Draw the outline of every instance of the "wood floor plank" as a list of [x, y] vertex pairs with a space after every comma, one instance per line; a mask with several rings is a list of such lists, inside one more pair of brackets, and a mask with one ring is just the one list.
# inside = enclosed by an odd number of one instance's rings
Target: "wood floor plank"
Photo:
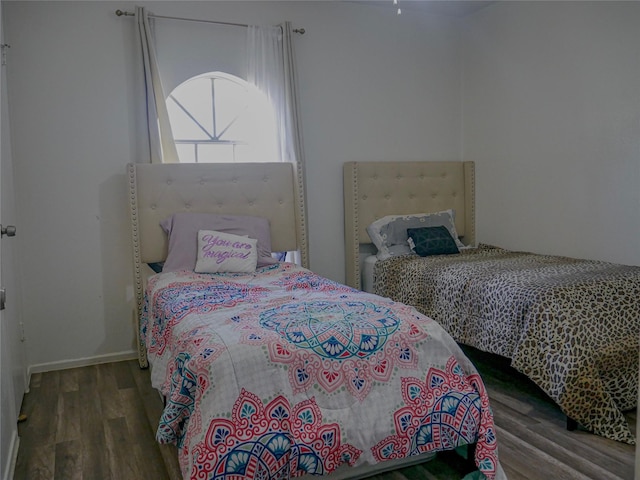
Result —
[[156, 425], [162, 413], [163, 405], [162, 399], [157, 390], [153, 389], [150, 379], [149, 370], [139, 368], [136, 362], [129, 362], [128, 366], [129, 366], [131, 372], [139, 394], [145, 407], [145, 412], [150, 423]]
[[[50, 480], [55, 479], [55, 452], [56, 446], [52, 443], [42, 443], [27, 450], [29, 454], [29, 459], [24, 463], [24, 467], [14, 473], [14, 480]], [[21, 444], [20, 449], [23, 449]]]
[[408, 480], [441, 480], [442, 476], [441, 474], [440, 477], [436, 474], [429, 471], [422, 465], [416, 465], [416, 466], [401, 470]]
[[42, 377], [42, 372], [36, 372], [38, 373], [33, 373], [30, 377], [29, 384], [30, 388], [39, 388], [41, 383]]
[[[615, 473], [597, 463], [595, 463], [591, 460], [598, 460], [609, 467], [613, 467], [606, 456], [602, 456], [598, 458], [582, 456], [573, 449], [567, 448], [567, 443], [558, 443], [544, 435], [548, 429], [543, 430], [541, 434], [533, 430], [509, 417], [500, 415], [500, 410], [498, 410], [496, 423], [501, 426], [501, 430], [507, 434], [517, 438], [522, 442], [526, 444], [529, 449], [535, 449], [539, 452], [543, 452], [547, 460], [554, 463], [561, 464], [579, 473], [594, 476], [602, 480], [615, 480], [621, 478]], [[569, 434], [565, 437], [570, 442], [569, 437], [575, 432], [566, 432]], [[499, 443], [501, 438], [499, 435], [498, 439]], [[574, 445], [575, 449], [579, 445]]]
[[[541, 425], [536, 425], [529, 430], [533, 433], [537, 433], [550, 441], [550, 446], [557, 446], [559, 452], [569, 451], [572, 456], [566, 456], [566, 461], [578, 470], [588, 473], [592, 472], [590, 465], [595, 465], [622, 478], [629, 479], [633, 478], [633, 464], [629, 464], [629, 446], [624, 450], [618, 450], [618, 442], [609, 441], [603, 442], [592, 442], [598, 437], [588, 432], [569, 431], [565, 429], [554, 429]], [[507, 427], [507, 421], [502, 423]], [[588, 464], [584, 460], [588, 458]], [[558, 458], [562, 457], [560, 452]], [[606, 444], [606, 448], [601, 447]]]
[[[559, 480], [622, 480], [615, 475], [603, 472], [599, 469], [594, 471], [588, 475], [578, 471], [563, 463], [554, 456], [528, 443], [527, 440], [505, 429], [498, 427], [497, 434], [499, 441], [502, 441], [499, 448], [512, 459], [510, 463], [517, 466], [517, 472], [524, 473], [529, 480], [547, 480], [551, 478]], [[539, 468], [544, 464], [544, 469]], [[516, 452], [519, 458], [515, 457]], [[530, 460], [535, 458], [535, 462]]]
[[38, 397], [38, 401], [30, 403], [28, 415], [32, 418], [29, 422], [24, 424], [24, 428], [20, 434], [31, 434], [34, 445], [49, 444], [54, 443], [57, 423], [58, 407], [59, 376], [58, 372], [51, 372], [51, 375], [43, 376], [40, 384], [36, 390]]
[[135, 389], [123, 389], [118, 392], [123, 408], [124, 417], [128, 427], [132, 435], [141, 435], [141, 441], [155, 443], [155, 437], [153, 428], [157, 425], [150, 423], [146, 415], [143, 401]]
[[118, 391], [118, 382], [116, 376], [116, 370], [115, 363], [96, 365], [96, 387], [99, 393], [98, 398], [100, 402], [103, 417], [107, 419], [116, 419], [123, 416], [123, 407], [119, 396], [108, 394]]
[[[142, 476], [136, 478], [147, 478], [157, 480], [172, 480], [167, 469], [165, 467], [162, 457], [159, 453], [152, 457], [148, 456], [149, 449], [149, 445], [145, 445], [142, 443], [134, 445], [134, 452], [137, 459], [137, 465], [139, 465], [139, 471]], [[181, 473], [175, 480], [182, 480]], [[175, 446], [174, 448], [174, 455], [175, 453]]]
[[[439, 480], [458, 480], [464, 475], [459, 471], [439, 458], [435, 461], [428, 462], [419, 465], [418, 472], [423, 473], [431, 475]], [[387, 475], [383, 475], [383, 480], [388, 480]], [[420, 476], [415, 479], [418, 480]]]
[[[143, 404], [150, 431], [155, 443], [155, 435], [157, 428], [159, 419], [162, 413], [163, 407], [162, 399], [156, 390], [152, 388], [148, 369], [140, 369], [137, 360], [126, 362], [130, 370], [142, 403]], [[157, 444], [170, 480], [180, 480], [182, 476], [177, 455], [177, 450], [175, 446], [168, 444], [160, 445]]]
[[101, 403], [97, 387], [97, 370], [93, 367], [87, 367], [78, 372], [80, 407], [80, 429], [82, 441], [82, 458], [83, 478], [98, 478], [106, 480], [111, 480], [112, 477], [109, 470], [105, 431]]
[[[163, 406], [162, 399], [151, 386], [149, 371], [140, 369], [136, 360], [64, 371], [34, 374], [29, 392], [25, 397], [21, 411], [28, 414], [28, 421], [19, 424], [20, 444], [14, 480], [47, 480], [80, 478], [94, 480], [158, 479], [181, 480], [176, 446], [157, 444], [155, 434]], [[631, 480], [634, 464], [634, 446], [612, 441], [583, 431], [570, 432], [565, 429], [564, 416], [557, 406], [518, 375], [511, 377], [511, 371], [500, 362], [493, 363], [482, 355], [477, 359], [468, 354], [481, 373], [491, 400], [499, 445], [500, 462], [510, 480]], [[368, 480], [459, 480], [469, 471], [462, 460], [440, 458], [404, 469], [374, 476]], [[636, 418], [636, 411], [627, 414], [628, 419]]]
[[[119, 391], [125, 410], [125, 419], [130, 439], [129, 443], [135, 442], [136, 454], [141, 457], [144, 468], [144, 478], [152, 478], [160, 480], [169, 478], [167, 470], [164, 465], [164, 461], [160, 446], [155, 440], [155, 436], [150, 423], [148, 422], [141, 399], [136, 389], [132, 388], [127, 388]], [[173, 455], [175, 455], [175, 447], [172, 445], [173, 451]]]
[[[513, 434], [513, 424], [527, 424], [529, 430], [537, 435], [531, 438], [548, 438], [547, 453], [557, 456], [565, 455], [564, 451], [577, 455], [580, 467], [576, 466], [577, 471], [589, 471], [589, 464], [594, 464], [608, 472], [629, 480], [633, 479], [634, 457], [634, 446], [614, 441], [595, 435], [580, 428], [572, 433], [566, 429], [566, 417], [555, 403], [531, 381], [509, 366], [507, 361], [500, 359], [494, 363], [496, 357], [463, 345], [463, 350], [472, 360], [481, 373], [491, 400], [496, 423]], [[636, 428], [636, 410], [625, 413], [633, 434]], [[598, 478], [595, 471], [590, 473], [594, 478]], [[559, 449], [559, 453], [555, 453], [554, 449]], [[507, 455], [507, 462], [511, 459]]]
[[104, 431], [103, 418], [102, 405], [97, 390], [86, 389], [82, 388], [79, 393], [80, 428], [82, 437], [86, 441], [99, 443], [104, 441]]
[[566, 417], [550, 400], [541, 398], [533, 401], [531, 397], [520, 392], [521, 397], [517, 397], [512, 390], [512, 386], [501, 386], [497, 387], [493, 386], [487, 386], [487, 392], [492, 400], [498, 401], [523, 417], [528, 417], [527, 422], [534, 423], [542, 423], [553, 425], [560, 428], [564, 428], [566, 424]]
[[112, 370], [118, 389], [134, 388], [136, 384], [131, 371], [126, 362], [116, 362], [111, 364]]
[[81, 420], [80, 391], [63, 391], [59, 393], [57, 405], [57, 419], [55, 437], [57, 443], [81, 439]]
[[78, 383], [78, 368], [73, 368], [60, 371], [60, 392], [67, 392], [78, 391], [79, 388]]
[[102, 438], [100, 441], [98, 435], [94, 436], [93, 441], [83, 441], [81, 446], [82, 466], [83, 479], [117, 480], [110, 473], [108, 452], [105, 447], [106, 443], [106, 438], [104, 438], [104, 429], [101, 427], [101, 434]]
[[109, 468], [112, 478], [122, 480], [134, 480], [144, 478], [143, 474], [138, 463], [138, 459], [130, 443], [130, 436], [125, 420], [122, 416], [121, 418], [109, 419], [105, 420], [105, 427], [106, 447], [108, 454], [109, 462], [108, 460]]
[[57, 480], [83, 480], [82, 467], [82, 452], [80, 440], [73, 440], [69, 441], [63, 441], [55, 444], [55, 461], [54, 478]]

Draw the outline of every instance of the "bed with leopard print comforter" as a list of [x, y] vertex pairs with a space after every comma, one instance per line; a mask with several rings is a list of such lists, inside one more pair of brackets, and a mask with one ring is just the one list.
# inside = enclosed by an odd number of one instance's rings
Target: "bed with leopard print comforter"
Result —
[[424, 314], [438, 321], [457, 342], [512, 359], [512, 366], [529, 377], [555, 401], [566, 415], [596, 434], [622, 442], [635, 443], [634, 437], [622, 412], [635, 407], [637, 403], [640, 320], [640, 267], [512, 251], [485, 245], [458, 254], [423, 257], [407, 255], [376, 262], [374, 283], [375, 293], [414, 306]]

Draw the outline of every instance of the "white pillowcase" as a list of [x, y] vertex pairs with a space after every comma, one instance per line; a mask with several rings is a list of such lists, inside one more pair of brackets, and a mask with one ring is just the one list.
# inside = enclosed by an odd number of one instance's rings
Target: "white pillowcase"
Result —
[[383, 217], [370, 224], [367, 228], [367, 233], [378, 250], [377, 255], [378, 259], [384, 260], [393, 256], [408, 254], [413, 253], [410, 248], [408, 242], [407, 228], [418, 228], [423, 227], [446, 226], [459, 249], [466, 247], [459, 240], [455, 227], [455, 212], [451, 209], [439, 212], [402, 215], [391, 215]]
[[210, 230], [198, 230], [198, 241], [197, 260], [194, 272], [201, 273], [220, 273], [224, 272], [237, 273], [249, 273], [255, 271], [258, 257], [257, 252], [257, 239]]

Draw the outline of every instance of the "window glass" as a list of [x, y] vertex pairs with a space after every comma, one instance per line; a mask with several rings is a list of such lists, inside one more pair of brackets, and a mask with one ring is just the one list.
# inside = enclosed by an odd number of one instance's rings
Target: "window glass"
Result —
[[220, 72], [212, 72], [194, 77], [182, 83], [171, 92], [167, 99], [168, 112], [180, 162], [191, 163], [278, 161], [275, 157], [275, 135], [273, 110], [267, 101], [250, 88], [246, 82], [238, 77]]

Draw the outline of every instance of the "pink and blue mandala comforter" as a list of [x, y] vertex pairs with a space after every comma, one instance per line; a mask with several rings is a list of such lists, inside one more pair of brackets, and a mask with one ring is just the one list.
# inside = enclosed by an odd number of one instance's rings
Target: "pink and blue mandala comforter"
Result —
[[291, 263], [280, 263], [249, 274], [196, 274], [192, 272], [162, 273], [149, 278], [141, 326], [151, 368], [152, 383], [167, 399], [157, 432], [158, 442], [177, 444], [184, 479], [285, 479], [306, 474], [327, 475], [344, 463], [354, 466], [375, 463], [476, 443], [475, 464], [489, 478], [494, 478], [499, 467], [494, 425], [489, 400], [480, 376], [450, 336], [435, 322], [410, 307], [327, 280]]

